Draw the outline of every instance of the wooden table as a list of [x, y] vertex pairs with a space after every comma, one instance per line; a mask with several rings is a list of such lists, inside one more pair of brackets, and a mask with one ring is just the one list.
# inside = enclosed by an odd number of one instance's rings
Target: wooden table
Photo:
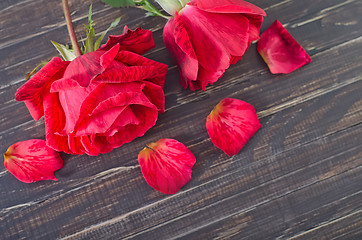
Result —
[[[178, 85], [179, 73], [163, 44], [161, 32], [166, 20], [155, 17], [144, 17], [144, 11], [137, 9], [111, 9], [98, 0], [93, 0], [94, 18], [98, 32], [104, 31], [115, 18], [122, 16], [121, 25], [111, 34], [119, 34], [126, 23], [132, 29], [141, 26], [153, 31], [156, 47], [145, 56], [170, 65], [166, 81], [166, 112], [160, 116], [156, 125], [142, 137], [109, 153], [95, 157], [61, 154], [66, 164], [56, 175], [59, 181], [48, 181], [26, 184], [17, 180], [1, 165], [0, 170], [0, 239], [250, 239], [362, 239], [362, 0], [254, 0], [251, 2], [263, 8], [267, 13], [261, 32], [265, 30], [275, 19], [279, 19], [312, 57], [312, 63], [290, 74], [284, 75], [271, 75], [253, 44], [240, 62], [230, 67], [219, 81], [204, 92], [185, 90]], [[15, 101], [14, 93], [24, 82], [25, 74], [41, 62], [58, 54], [49, 41], [69, 42], [60, 0], [0, 0], [0, 149], [3, 154], [12, 143], [33, 138], [45, 139], [44, 120], [33, 121], [24, 103]], [[143, 179], [137, 159], [138, 152], [148, 143], [161, 138], [174, 138], [188, 146], [197, 158], [190, 182], [175, 195], [164, 195], [152, 189]], [[238, 98], [250, 103], [256, 108], [263, 126], [237, 156], [229, 157], [211, 143], [205, 128], [205, 119], [214, 106], [225, 97]], [[85, 38], [84, 26], [90, 1], [70, 0], [75, 27], [79, 38]]]

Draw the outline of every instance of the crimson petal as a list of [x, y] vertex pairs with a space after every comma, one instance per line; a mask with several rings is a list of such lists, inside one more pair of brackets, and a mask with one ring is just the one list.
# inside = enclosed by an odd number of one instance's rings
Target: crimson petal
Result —
[[[226, 52], [232, 55], [237, 56], [242, 56], [245, 52], [248, 47], [248, 38], [249, 22], [248, 18], [240, 14], [228, 14], [212, 13], [206, 12], [194, 7], [188, 7], [183, 11], [182, 19], [188, 18], [194, 25], [199, 27], [204, 30], [208, 31], [211, 35], [220, 45], [224, 47]], [[197, 39], [193, 39], [193, 44], [196, 40], [201, 41]], [[189, 29], [192, 26], [188, 26]], [[212, 49], [211, 47], [209, 51]], [[200, 62], [202, 64], [201, 59]]]
[[312, 60], [306, 52], [299, 44], [282, 25], [277, 19], [265, 32], [261, 35], [257, 45], [257, 49], [259, 53], [267, 64], [270, 70], [274, 74], [283, 73], [287, 74], [311, 62]]
[[223, 13], [246, 13], [259, 15], [266, 16], [266, 13], [260, 8], [248, 2], [241, 0], [211, 0], [213, 1], [207, 0], [192, 0], [189, 4], [189, 5], [193, 5], [204, 11], [210, 12]]
[[185, 89], [189, 86], [191, 81], [196, 81], [197, 78], [199, 65], [196, 54], [192, 45], [188, 34], [183, 23], [180, 18], [178, 13], [176, 13], [175, 17], [169, 20], [165, 26], [163, 32], [163, 37], [165, 45], [174, 60], [178, 65], [181, 77], [181, 84]]
[[191, 180], [192, 168], [196, 161], [195, 157], [189, 149], [183, 144], [173, 139], [161, 139], [155, 143], [148, 144], [146, 148], [145, 148], [139, 153], [138, 158], [142, 173], [147, 183], [153, 188], [165, 194], [173, 194], [180, 190], [185, 184]]
[[[60, 103], [56, 93], [52, 93], [47, 95], [44, 99], [44, 113], [46, 137], [47, 145], [54, 149], [54, 150], [61, 151], [71, 154], [75, 154], [69, 149], [68, 142], [68, 137], [59, 135], [54, 133], [60, 132], [64, 127], [66, 119]], [[56, 119], [56, 121], [53, 120]]]
[[163, 89], [164, 85], [165, 79], [167, 72], [168, 66], [165, 64], [148, 59], [132, 52], [126, 51], [123, 51], [119, 52], [115, 59], [115, 60], [119, 61], [124, 64], [126, 64], [130, 66], [152, 66], [157, 68], [158, 72], [158, 76], [150, 79], [144, 79], [146, 80], [154, 83], [162, 87]]
[[64, 71], [70, 62], [64, 61], [58, 57], [55, 57], [48, 63], [28, 81], [17, 90], [15, 97], [17, 101], [25, 101], [25, 103], [28, 108], [30, 113], [34, 120], [38, 120], [44, 115], [43, 104], [43, 99], [45, 95], [49, 92], [50, 85], [53, 81], [58, 79], [63, 76]]
[[213, 144], [225, 152], [228, 156], [236, 155], [255, 133], [259, 130], [261, 126], [253, 106], [241, 100], [229, 98], [225, 98], [214, 108], [207, 118], [206, 124], [206, 128]]
[[151, 103], [145, 95], [138, 93], [130, 92], [125, 93], [121, 93], [102, 102], [95, 108], [91, 114], [88, 114], [88, 117], [86, 118], [77, 125], [75, 136], [87, 135], [93, 133], [105, 133], [112, 125], [121, 114], [127, 106], [136, 104], [137, 105], [141, 105], [152, 109], [157, 111], [157, 107]]
[[125, 25], [124, 30], [122, 35], [119, 35], [109, 36], [109, 39], [106, 44], [102, 45], [100, 49], [98, 50], [108, 50], [110, 49], [117, 44], [120, 44], [120, 50], [122, 51], [124, 50], [133, 52], [141, 55], [145, 53], [151, 49], [155, 46], [151, 31], [140, 28], [138, 28], [133, 31], [131, 30], [126, 26]]
[[[206, 12], [203, 12], [193, 6], [188, 6], [183, 9], [183, 12], [180, 17], [186, 29], [193, 46], [198, 59], [200, 65], [210, 71], [226, 70], [229, 66], [231, 57], [228, 51], [226, 51], [225, 47], [219, 39], [211, 29], [212, 27], [209, 21], [210, 19], [205, 16]], [[220, 32], [217, 34], [220, 35]]]
[[129, 67], [124, 67], [112, 68], [99, 75], [94, 80], [95, 82], [110, 83], [120, 83], [136, 81], [141, 81], [146, 79], [150, 79], [158, 77], [158, 71], [156, 67], [152, 66], [127, 66]]
[[[148, 130], [156, 124], [157, 119], [158, 115], [158, 111], [154, 109], [142, 106], [143, 105], [132, 105], [130, 108], [137, 118], [139, 123], [138, 125], [133, 124], [129, 124], [125, 126], [121, 127], [118, 124], [116, 119], [114, 126], [118, 131], [113, 135], [107, 137], [107, 141], [114, 146], [114, 148], [118, 147], [126, 143], [130, 142], [137, 137], [143, 136], [146, 132]], [[113, 129], [112, 132], [113, 134]]]
[[33, 139], [25, 141], [16, 143], [9, 147], [7, 151], [4, 156], [5, 158], [4, 164], [7, 170], [12, 174], [19, 180], [26, 183], [29, 183], [42, 180], [57, 180], [53, 173], [63, 167], [63, 162], [58, 152], [55, 151], [46, 145], [45, 140]]

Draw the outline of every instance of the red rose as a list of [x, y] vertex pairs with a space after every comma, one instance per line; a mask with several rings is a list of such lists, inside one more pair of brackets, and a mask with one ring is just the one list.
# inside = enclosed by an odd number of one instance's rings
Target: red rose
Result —
[[142, 135], [155, 124], [159, 113], [164, 111], [164, 96], [163, 89], [167, 66], [163, 64], [145, 58], [135, 53], [142, 54], [154, 46], [151, 31], [140, 29], [131, 31], [126, 27], [123, 35], [111, 37], [107, 44], [103, 45], [99, 50], [82, 55], [70, 62], [64, 61], [57, 57], [54, 58], [16, 92], [16, 100], [25, 102], [33, 118], [37, 120], [44, 115], [45, 121], [47, 145], [58, 151], [74, 154], [83, 154], [96, 155], [107, 152]]
[[175, 17], [169, 20], [164, 28], [163, 36], [165, 44], [167, 48], [179, 66], [180, 76], [180, 82], [183, 87], [193, 90], [201, 89], [205, 90], [207, 85], [216, 82], [223, 74], [230, 64], [234, 64], [241, 59], [251, 42], [259, 38], [259, 30], [263, 21], [264, 11], [250, 3], [240, 0], [219, 0], [215, 1], [205, 0], [192, 0], [183, 8], [175, 13]]

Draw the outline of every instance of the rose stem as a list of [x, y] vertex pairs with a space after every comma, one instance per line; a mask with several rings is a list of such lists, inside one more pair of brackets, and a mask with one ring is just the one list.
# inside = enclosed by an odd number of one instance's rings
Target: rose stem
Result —
[[64, 15], [66, 20], [67, 27], [70, 39], [71, 39], [72, 46], [74, 50], [76, 56], [78, 57], [82, 55], [77, 39], [73, 26], [71, 16], [70, 14], [68, 0], [62, 0], [63, 6]]

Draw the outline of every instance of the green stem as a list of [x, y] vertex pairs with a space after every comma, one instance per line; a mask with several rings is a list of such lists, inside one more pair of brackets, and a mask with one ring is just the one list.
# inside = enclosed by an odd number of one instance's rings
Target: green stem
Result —
[[68, 0], [62, 0], [63, 6], [64, 15], [66, 20], [67, 27], [69, 35], [75, 55], [78, 57], [82, 55], [77, 39], [73, 26], [69, 8]]

